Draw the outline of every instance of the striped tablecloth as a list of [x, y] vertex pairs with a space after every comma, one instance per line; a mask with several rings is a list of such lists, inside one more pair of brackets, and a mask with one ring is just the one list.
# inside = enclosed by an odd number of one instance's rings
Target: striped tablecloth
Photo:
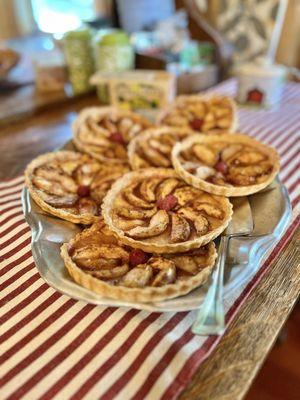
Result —
[[[151, 313], [137, 310], [95, 306], [71, 299], [55, 291], [40, 278], [33, 261], [30, 248], [30, 230], [22, 215], [20, 195], [23, 184], [23, 176], [7, 182], [0, 183], [0, 304], [0, 363], [1, 367], [0, 384], [0, 399], [29, 399], [58, 399], [63, 400], [94, 399], [141, 399], [175, 399], [187, 384], [200, 364], [217, 344], [219, 338], [213, 337], [205, 338], [194, 336], [190, 329], [196, 312], [164, 313]], [[250, 292], [264, 274], [293, 233], [299, 223], [299, 144], [300, 122], [300, 85], [288, 83], [279, 110], [239, 110], [239, 123], [240, 129], [261, 140], [276, 147], [280, 154], [282, 163], [281, 178], [289, 191], [293, 207], [293, 220], [287, 231], [253, 279], [237, 291], [226, 305], [226, 322], [230, 322]], [[235, 82], [230, 80], [214, 88], [214, 92], [230, 94], [235, 93]]]

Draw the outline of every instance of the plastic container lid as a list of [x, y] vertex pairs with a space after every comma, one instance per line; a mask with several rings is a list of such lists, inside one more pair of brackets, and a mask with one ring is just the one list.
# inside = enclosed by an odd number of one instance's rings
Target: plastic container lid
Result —
[[92, 36], [91, 30], [89, 28], [83, 27], [72, 31], [66, 32], [64, 35], [64, 39], [79, 39], [90, 40]]
[[238, 74], [246, 75], [259, 76], [284, 76], [286, 73], [286, 67], [282, 65], [278, 64], [273, 64], [269, 61], [264, 59], [261, 59], [254, 63], [251, 63], [245, 64], [235, 69]]
[[130, 39], [128, 35], [125, 31], [119, 30], [113, 30], [106, 33], [99, 33], [99, 34], [96, 40], [98, 44], [107, 46], [124, 45], [129, 45], [130, 43]]

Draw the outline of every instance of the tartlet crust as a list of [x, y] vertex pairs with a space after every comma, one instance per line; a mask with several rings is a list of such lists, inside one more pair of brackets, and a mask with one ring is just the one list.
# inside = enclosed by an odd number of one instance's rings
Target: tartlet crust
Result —
[[153, 238], [153, 242], [147, 242], [126, 236], [123, 230], [117, 227], [114, 223], [112, 214], [113, 212], [113, 204], [118, 194], [131, 183], [141, 180], [146, 180], [153, 177], [178, 178], [178, 174], [173, 169], [153, 168], [143, 169], [127, 173], [117, 180], [112, 186], [105, 197], [102, 204], [102, 213], [105, 223], [113, 233], [121, 242], [130, 246], [131, 247], [140, 249], [147, 252], [156, 253], [171, 253], [184, 252], [189, 250], [196, 249], [210, 242], [220, 235], [227, 228], [232, 216], [232, 205], [226, 197], [222, 197], [218, 198], [218, 203], [224, 213], [223, 222], [216, 228], [201, 236], [179, 243], [155, 243], [156, 237]]
[[[57, 160], [65, 161], [66, 160], [77, 160], [82, 157], [90, 157], [81, 153], [72, 151], [64, 150], [66, 151], [60, 151], [48, 153], [39, 156], [31, 161], [26, 168], [25, 173], [25, 183], [29, 191], [30, 195], [43, 211], [47, 212], [47, 213], [62, 219], [78, 224], [90, 225], [94, 222], [99, 220], [100, 216], [96, 215], [88, 214], [79, 214], [77, 215], [64, 209], [58, 208], [51, 205], [42, 199], [38, 192], [32, 180], [34, 173], [35, 169], [49, 162]], [[96, 161], [100, 167], [100, 163]]]
[[96, 159], [100, 161], [104, 162], [108, 161], [118, 163], [127, 163], [127, 160], [106, 157], [101, 154], [90, 149], [88, 144], [86, 144], [79, 138], [81, 125], [85, 123], [87, 117], [93, 116], [98, 117], [110, 115], [116, 115], [120, 117], [129, 118], [135, 122], [140, 124], [147, 129], [153, 125], [147, 119], [139, 115], [128, 110], [122, 110], [115, 107], [110, 106], [108, 107], [89, 107], [84, 109], [80, 111], [77, 117], [74, 121], [72, 125], [73, 137], [73, 142], [77, 150], [90, 155]]
[[[236, 132], [238, 124], [237, 109], [236, 102], [229, 96], [224, 96], [213, 94], [197, 94], [193, 95], [181, 95], [176, 97], [174, 102], [162, 110], [158, 115], [156, 121], [157, 125], [166, 125], [164, 122], [164, 118], [175, 108], [180, 104], [185, 102], [187, 100], [191, 100], [208, 101], [215, 98], [220, 99], [225, 99], [231, 105], [232, 113], [232, 120], [230, 126], [226, 130], [227, 133], [232, 133]], [[200, 132], [198, 133], [213, 134], [216, 132], [210, 132], [210, 130], [206, 132]], [[196, 131], [193, 132], [197, 133]]]
[[[150, 128], [141, 133], [131, 140], [127, 149], [128, 153], [129, 164], [133, 170], [141, 169], [135, 159], [136, 154], [138, 146], [140, 142], [146, 142], [152, 138], [159, 138], [160, 136], [165, 134], [170, 135], [186, 137], [195, 134], [194, 131], [186, 127], [182, 128], [178, 127], [162, 126]], [[172, 169], [172, 164], [168, 167]], [[171, 162], [171, 153], [170, 155], [170, 164]]]
[[78, 233], [69, 243], [62, 244], [61, 249], [61, 255], [64, 261], [66, 268], [73, 279], [76, 283], [94, 292], [106, 297], [133, 302], [153, 302], [178, 297], [186, 294], [206, 282], [210, 275], [214, 266], [217, 254], [214, 242], [209, 243], [208, 248], [207, 265], [204, 267], [195, 275], [183, 280], [178, 280], [174, 283], [158, 287], [153, 287], [149, 286], [142, 288], [131, 288], [123, 286], [117, 286], [107, 283], [103, 280], [98, 279], [86, 273], [76, 265], [69, 254], [69, 250], [77, 240], [82, 233]]
[[[182, 179], [193, 187], [201, 189], [209, 193], [222, 196], [231, 197], [247, 196], [258, 192], [265, 188], [274, 180], [280, 169], [280, 159], [276, 150], [244, 134], [237, 133], [234, 135], [201, 135], [197, 134], [189, 137], [174, 146], [172, 152], [172, 163], [175, 170]], [[272, 171], [264, 182], [247, 186], [236, 186], [228, 187], [214, 184], [206, 181], [192, 174], [185, 169], [180, 161], [179, 156], [180, 152], [188, 149], [197, 143], [204, 144], [213, 144], [221, 141], [225, 141], [229, 143], [235, 144], [239, 143], [252, 146], [259, 149], [262, 153], [267, 154], [273, 166]]]

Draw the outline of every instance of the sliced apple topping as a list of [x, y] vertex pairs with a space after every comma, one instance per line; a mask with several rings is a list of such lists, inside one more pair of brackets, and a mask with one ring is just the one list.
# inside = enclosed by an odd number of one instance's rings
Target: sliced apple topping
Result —
[[72, 240], [68, 247], [68, 254], [74, 264], [86, 274], [103, 281], [108, 285], [117, 286], [123, 286], [127, 288], [154, 288], [158, 288], [167, 285], [171, 285], [195, 275], [203, 268], [208, 267], [211, 263], [211, 257], [208, 256], [213, 250], [214, 245], [212, 243], [197, 249], [175, 254], [165, 254], [147, 253], [139, 249], [133, 249], [118, 242], [112, 233], [107, 227], [101, 218], [89, 228], [85, 229]]
[[124, 275], [120, 283], [124, 286], [126, 287], [137, 288], [143, 288], [149, 285], [152, 279], [153, 275], [153, 271], [151, 267], [147, 265], [140, 265], [134, 268], [133, 268], [127, 272], [125, 276]]
[[176, 278], [176, 269], [175, 265], [172, 261], [162, 257], [158, 256], [154, 256], [149, 260], [148, 264], [154, 269], [156, 269], [160, 271], [158, 273], [155, 277], [151, 285], [155, 287], [162, 286], [175, 282]]
[[218, 219], [222, 219], [223, 217], [223, 211], [215, 205], [213, 204], [202, 202], [196, 200], [193, 205], [196, 210], [202, 212], [211, 217], [217, 218]]
[[200, 194], [199, 190], [190, 186], [183, 186], [179, 188], [178, 188], [174, 191], [174, 195], [176, 196], [179, 205], [182, 206], [196, 198]]
[[75, 250], [72, 256], [73, 260], [81, 267], [88, 269], [99, 268], [110, 268], [124, 263], [128, 263], [129, 259], [129, 256], [127, 251], [120, 247], [109, 245], [98, 245], [92, 244]]
[[153, 204], [150, 203], [144, 200], [139, 197], [134, 193], [135, 189], [137, 189], [138, 183], [135, 183], [134, 181], [134, 183], [128, 186], [123, 192], [124, 197], [128, 202], [130, 204], [139, 208], [149, 209], [153, 208]]
[[45, 192], [42, 190], [38, 190], [37, 192], [42, 199], [47, 203], [52, 206], [57, 207], [67, 207], [74, 206], [78, 200], [78, 196], [75, 194], [67, 194], [63, 196], [53, 195], [55, 194], [49, 194]]
[[[178, 155], [182, 168], [189, 173], [200, 179], [216, 185], [231, 187], [234, 186], [245, 186], [252, 185], [263, 182], [272, 171], [272, 166], [267, 152], [260, 147], [251, 144], [252, 139], [237, 135], [236, 143], [232, 142], [233, 136], [228, 135], [228, 143], [226, 140], [226, 136], [222, 136], [218, 141], [216, 136], [212, 136], [197, 140], [192, 141], [188, 147], [184, 146]], [[193, 165], [195, 156], [203, 164], [199, 166]], [[273, 149], [269, 150], [274, 153]]]
[[150, 220], [149, 225], [144, 227], [143, 226], [139, 226], [130, 230], [126, 232], [127, 235], [136, 238], [146, 238], [155, 236], [159, 235], [164, 232], [167, 228], [169, 223], [169, 217], [167, 212], [163, 210], [159, 210]]
[[34, 169], [31, 175], [31, 181], [40, 198], [53, 207], [62, 209], [70, 214], [97, 216], [100, 214], [100, 206], [103, 199], [113, 182], [129, 169], [127, 165], [120, 165], [109, 163], [102, 165], [97, 161], [86, 155], [69, 151], [62, 151], [54, 154], [50, 159], [44, 156], [45, 161], [41, 165]]
[[164, 155], [157, 149], [149, 146], [147, 142], [142, 142], [142, 140], [139, 144], [139, 145], [142, 150], [145, 157], [153, 166], [160, 167], [169, 167], [171, 164], [170, 159]]
[[195, 144], [192, 148], [192, 150], [198, 160], [208, 166], [214, 166], [218, 158], [218, 155], [214, 153], [214, 151], [207, 146], [205, 145], [199, 144]]
[[198, 234], [202, 235], [208, 232], [209, 228], [209, 222], [206, 217], [202, 215], [190, 207], [183, 207], [178, 210], [178, 213], [186, 218], [186, 219], [191, 221], [194, 225], [195, 229]]
[[163, 136], [153, 139], [155, 138], [150, 139], [149, 142], [150, 147], [157, 150], [165, 155], [169, 157], [171, 153], [172, 148], [175, 142], [175, 137], [173, 138], [172, 139], [170, 135], [169, 137], [173, 143], [166, 143], [166, 137], [162, 135]]
[[172, 214], [171, 217], [171, 224], [172, 222], [171, 229], [171, 240], [173, 243], [185, 241], [189, 238], [190, 234], [190, 225], [186, 219], [181, 216], [176, 214]]
[[154, 179], [145, 180], [142, 182], [139, 189], [142, 196], [145, 200], [151, 202], [155, 202], [156, 198], [156, 190], [157, 186], [161, 181], [161, 179], [159, 178], [152, 178]]
[[155, 207], [152, 209], [144, 210], [146, 209], [132, 209], [124, 207], [120, 207], [115, 209], [115, 212], [120, 216], [127, 218], [131, 220], [140, 219], [145, 219], [150, 218], [157, 212], [157, 208]]
[[157, 198], [164, 198], [166, 197], [174, 191], [177, 187], [182, 186], [183, 182], [178, 179], [174, 178], [168, 178], [164, 180], [163, 180], [158, 187], [156, 194]]
[[220, 155], [220, 159], [225, 162], [230, 162], [231, 158], [233, 157], [243, 149], [242, 145], [238, 144], [231, 144], [227, 146], [226, 146], [221, 150]]
[[113, 160], [118, 163], [122, 163], [127, 160], [127, 145], [132, 138], [151, 126], [150, 122], [141, 116], [128, 111], [119, 110], [112, 107], [92, 107], [84, 110], [80, 113], [74, 124], [75, 129], [74, 142], [76, 147], [80, 150], [92, 155], [96, 158], [102, 161], [109, 159]]
[[210, 132], [225, 133], [232, 125], [234, 117], [234, 111], [232, 103], [230, 99], [225, 97], [216, 97], [206, 98], [196, 95], [190, 95], [188, 96], [180, 96], [163, 116], [161, 121], [164, 125], [175, 126], [188, 126], [196, 132]]

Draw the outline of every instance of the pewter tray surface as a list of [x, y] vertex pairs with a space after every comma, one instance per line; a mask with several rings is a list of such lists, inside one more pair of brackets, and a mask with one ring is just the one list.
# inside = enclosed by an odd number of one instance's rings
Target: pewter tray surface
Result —
[[[74, 224], [46, 214], [31, 198], [26, 187], [22, 194], [22, 204], [25, 217], [32, 230], [32, 254], [40, 274], [47, 283], [58, 291], [76, 299], [97, 305], [130, 307], [152, 311], [184, 311], [198, 308], [202, 302], [209, 283], [196, 289], [187, 295], [174, 299], [153, 303], [133, 303], [106, 298], [80, 286], [73, 281], [69, 275], [60, 256], [60, 246], [71, 239], [75, 234], [81, 230], [80, 226]], [[231, 239], [225, 274], [224, 291], [224, 301], [235, 290], [240, 286], [251, 280], [262, 264], [267, 255], [280, 239], [288, 225], [291, 218], [291, 207], [286, 188], [277, 180], [266, 190], [249, 197], [254, 223], [254, 238]]]

